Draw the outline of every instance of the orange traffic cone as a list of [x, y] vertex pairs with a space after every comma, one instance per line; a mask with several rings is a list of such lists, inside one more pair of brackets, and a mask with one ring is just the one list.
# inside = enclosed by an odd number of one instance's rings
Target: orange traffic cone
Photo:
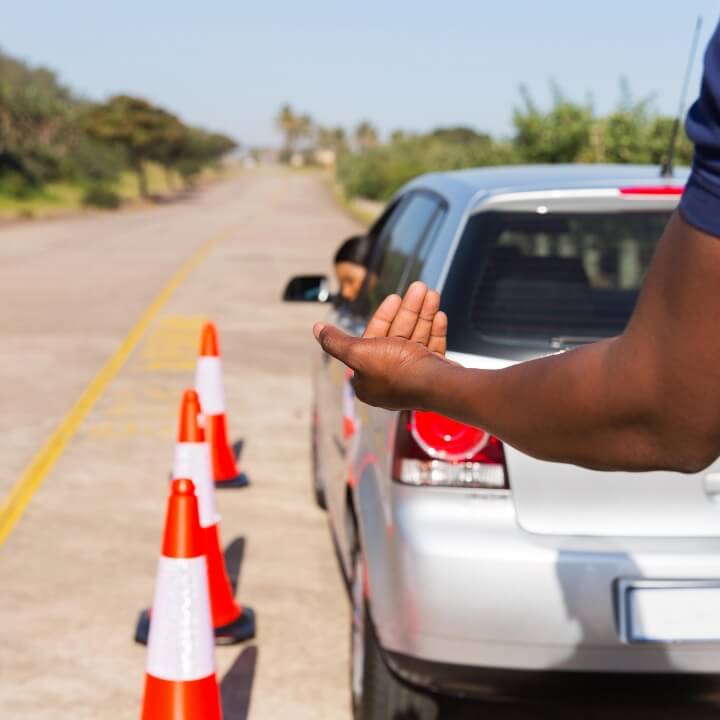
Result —
[[249, 482], [247, 475], [238, 469], [234, 454], [229, 444], [223, 381], [218, 336], [216, 326], [211, 322], [205, 322], [202, 332], [199, 357], [197, 361], [195, 387], [200, 397], [205, 419], [205, 426], [212, 453], [214, 479], [218, 488], [233, 488], [246, 486]]
[[355, 410], [355, 396], [351, 383], [353, 376], [353, 371], [347, 367], [344, 373], [342, 389], [343, 427], [343, 435], [346, 440], [352, 437], [355, 433], [357, 429]]
[[168, 504], [161, 556], [159, 560], [153, 608], [153, 620], [149, 636], [142, 720], [222, 720], [218, 683], [216, 679], [212, 629], [208, 593], [206, 561], [203, 552], [203, 541], [198, 518], [198, 504], [193, 483], [188, 478], [173, 481]]
[[[221, 548], [219, 530], [219, 516], [215, 503], [209, 448], [203, 429], [200, 425], [201, 409], [198, 394], [193, 390], [186, 390], [183, 394], [173, 468], [173, 478], [190, 477], [194, 483], [198, 500], [200, 525], [207, 565], [209, 594], [212, 619], [216, 640], [220, 644], [231, 644], [252, 638], [255, 634], [255, 617], [252, 608], [239, 606], [234, 599]], [[150, 620], [148, 611], [144, 611], [139, 620], [135, 640], [142, 643], [146, 639]]]

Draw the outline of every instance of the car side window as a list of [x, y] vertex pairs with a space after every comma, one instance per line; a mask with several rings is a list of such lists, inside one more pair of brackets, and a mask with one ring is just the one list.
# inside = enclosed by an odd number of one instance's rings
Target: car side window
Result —
[[411, 261], [415, 255], [441, 205], [441, 200], [436, 196], [427, 192], [418, 191], [410, 194], [398, 209], [397, 215], [384, 227], [380, 237], [378, 250], [370, 266], [371, 279], [368, 287], [369, 311], [370, 315], [386, 296], [398, 291]]
[[403, 278], [397, 291], [402, 294], [410, 284], [421, 277], [425, 263], [434, 244], [434, 242], [445, 219], [447, 214], [447, 208], [444, 203], [440, 203], [436, 212], [422, 238], [413, 258], [407, 267]]

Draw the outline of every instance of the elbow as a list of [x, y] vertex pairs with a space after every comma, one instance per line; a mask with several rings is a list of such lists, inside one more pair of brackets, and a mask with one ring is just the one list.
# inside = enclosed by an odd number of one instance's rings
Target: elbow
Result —
[[685, 448], [684, 452], [678, 452], [677, 458], [669, 469], [685, 474], [695, 474], [700, 472], [707, 468], [717, 459], [720, 454], [720, 449], [717, 444], [712, 444], [694, 443], [692, 448]]
[[[697, 474], [713, 464], [720, 455], [720, 403], [713, 392], [698, 393], [693, 386], [679, 382], [672, 376], [670, 380], [657, 373], [648, 373], [638, 386], [643, 392], [635, 396], [636, 402], [633, 423], [638, 430], [643, 426], [645, 443], [646, 453], [642, 453], [648, 462], [646, 469], [672, 471], [689, 475]], [[649, 378], [654, 378], [655, 382], [647, 383]]]
[[661, 470], [668, 470], [686, 474], [697, 474], [715, 462], [720, 455], [720, 432], [710, 430], [706, 427], [699, 427], [697, 423], [687, 423], [664, 428], [658, 431], [653, 439], [653, 444], [659, 461], [654, 469]]
[[656, 469], [663, 470], [668, 470], [684, 474], [691, 475], [699, 473], [713, 463], [717, 455], [699, 454], [686, 454], [685, 456], [669, 460]]

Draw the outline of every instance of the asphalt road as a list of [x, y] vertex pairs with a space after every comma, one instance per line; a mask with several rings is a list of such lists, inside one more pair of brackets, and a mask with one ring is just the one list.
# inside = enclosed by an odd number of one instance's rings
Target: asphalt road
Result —
[[13, 226], [0, 230], [0, 439], [0, 493], [4, 496], [90, 382], [183, 262], [209, 241], [215, 245], [162, 308], [123, 368], [110, 382], [45, 479], [0, 552], [0, 717], [9, 720], [138, 718], [145, 650], [131, 642], [137, 612], [151, 600], [181, 391], [191, 385], [199, 325], [203, 317], [214, 318], [220, 329], [231, 434], [244, 442], [242, 462], [253, 483], [247, 490], [217, 492], [223, 541], [242, 554], [238, 598], [257, 610], [259, 638], [245, 647], [217, 648], [218, 680], [225, 679], [226, 720], [250, 718], [348, 718], [347, 655], [349, 615], [323, 513], [312, 505], [309, 482], [310, 328], [318, 309], [284, 306], [279, 300], [285, 280], [293, 273], [327, 270], [333, 248], [357, 227], [336, 208], [318, 177], [298, 173], [255, 172], [207, 190], [195, 198], [150, 210]]
[[[145, 651], [131, 642], [136, 615], [151, 600], [180, 392], [191, 384], [198, 329], [203, 318], [214, 318], [220, 329], [232, 436], [243, 441], [242, 463], [253, 483], [247, 490], [218, 492], [222, 536], [239, 575], [239, 598], [258, 612], [258, 639], [243, 646], [217, 648], [226, 720], [348, 719], [348, 611], [324, 517], [312, 504], [309, 487], [310, 324], [319, 315], [316, 308], [283, 306], [278, 296], [291, 274], [326, 270], [335, 245], [358, 228], [335, 207], [319, 176], [303, 173], [256, 171], [208, 189], [193, 198], [149, 210], [18, 225], [0, 229], [0, 497], [6, 497], [59, 425], [72, 430], [57, 440], [49, 473], [35, 472], [43, 481], [0, 551], [0, 717], [9, 720], [89, 719], [122, 720], [139, 717]], [[520, 698], [478, 709], [450, 701], [443, 717], [503, 720], [533, 718], [705, 718], [718, 713], [689, 701], [692, 689], [661, 683], [642, 699], [615, 701], [613, 689], [598, 696], [536, 703]], [[147, 326], [121, 368], [102, 369], [143, 317]], [[84, 418], [75, 405], [92, 379], [96, 377], [92, 410]], [[156, 299], [180, 268], [185, 268], [173, 291]]]

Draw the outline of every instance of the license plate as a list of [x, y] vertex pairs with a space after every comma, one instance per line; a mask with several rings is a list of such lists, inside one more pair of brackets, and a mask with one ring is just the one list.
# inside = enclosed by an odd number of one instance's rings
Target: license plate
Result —
[[708, 643], [720, 641], [720, 580], [688, 581], [618, 580], [620, 633], [622, 640], [629, 643]]

